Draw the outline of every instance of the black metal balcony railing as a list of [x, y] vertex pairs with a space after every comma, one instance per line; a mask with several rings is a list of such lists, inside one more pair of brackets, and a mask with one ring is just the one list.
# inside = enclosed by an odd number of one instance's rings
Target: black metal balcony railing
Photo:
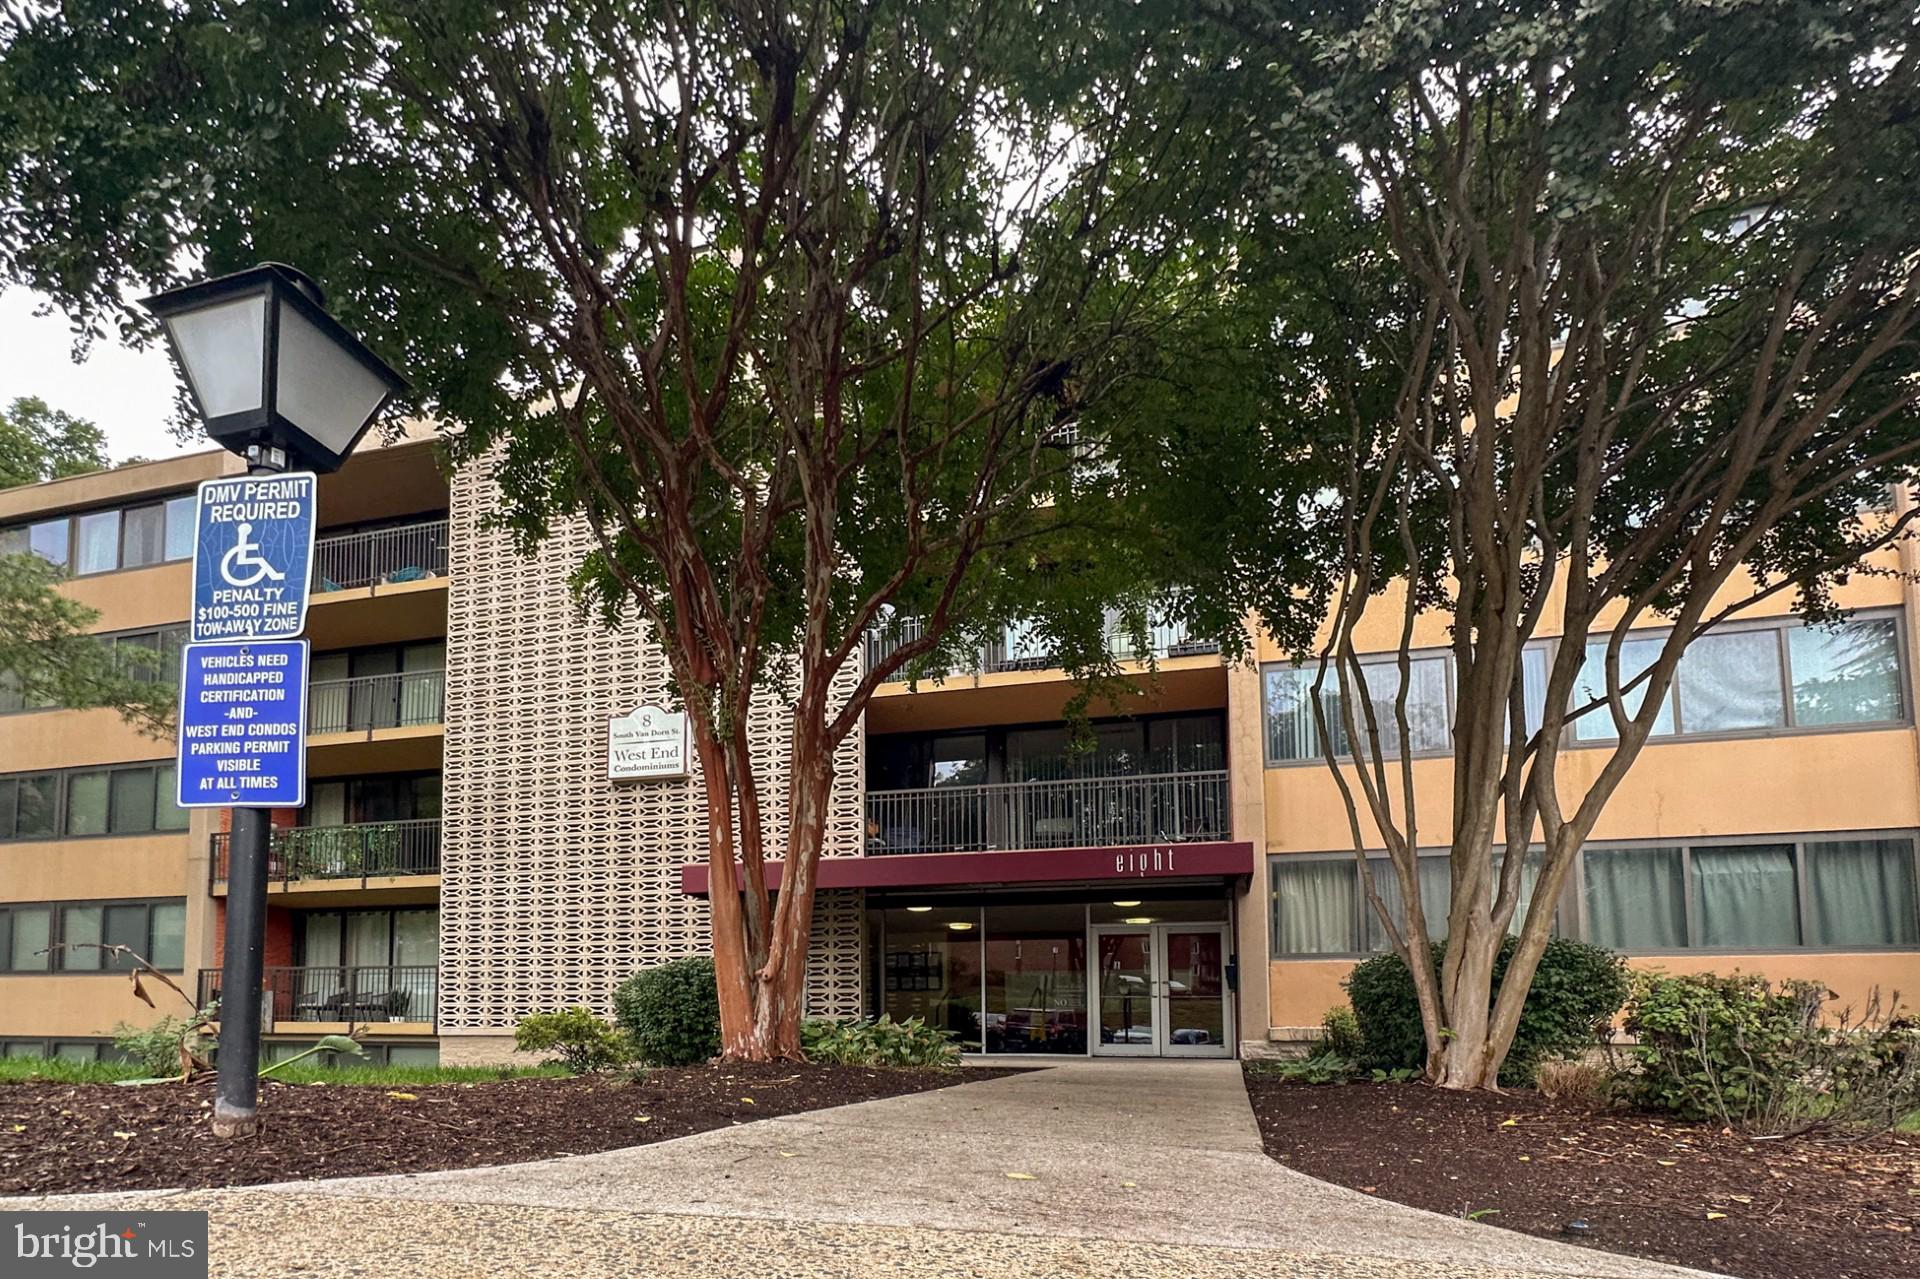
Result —
[[313, 566], [313, 589], [316, 593], [442, 577], [448, 574], [448, 522], [443, 519], [368, 531], [335, 535], [315, 539]]
[[[1105, 629], [1108, 652], [1118, 661], [1144, 661], [1218, 653], [1217, 641], [1191, 637], [1182, 621], [1158, 623], [1148, 627], [1143, 647], [1115, 617], [1109, 617]], [[1015, 630], [990, 642], [957, 666], [956, 673], [987, 673], [1024, 670], [1043, 670], [1058, 665], [1056, 657], [1036, 641], [1027, 639]], [[864, 646], [868, 668], [923, 634], [923, 625], [919, 618], [902, 618], [897, 624], [869, 633]]]
[[[283, 882], [315, 880], [366, 879], [376, 877], [438, 874], [440, 867], [441, 829], [438, 819], [414, 819], [329, 826], [280, 828], [273, 831], [269, 846], [269, 879]], [[230, 837], [224, 832], [211, 836], [211, 878], [218, 883], [229, 876]]]
[[868, 854], [1119, 846], [1229, 839], [1232, 825], [1226, 771], [1213, 771], [939, 787], [867, 793]]
[[[405, 1022], [435, 1024], [437, 1016], [437, 965], [389, 965], [385, 966], [347, 966], [267, 967], [264, 971], [265, 989], [270, 996], [273, 1023], [372, 1023]], [[207, 968], [200, 973], [198, 994], [201, 1008], [220, 996], [221, 971]]]
[[313, 682], [309, 687], [308, 733], [316, 734], [438, 724], [444, 716], [444, 670], [425, 670]]

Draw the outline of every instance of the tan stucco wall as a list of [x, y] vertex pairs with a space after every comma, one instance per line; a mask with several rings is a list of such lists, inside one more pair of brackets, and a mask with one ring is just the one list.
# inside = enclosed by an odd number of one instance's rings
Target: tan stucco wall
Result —
[[[1686, 740], [1648, 744], [1607, 805], [1594, 832], [1595, 840], [1675, 838], [1920, 827], [1920, 760], [1912, 727], [1704, 741]], [[1352, 845], [1346, 810], [1325, 764], [1310, 761], [1266, 769], [1265, 837], [1269, 852], [1349, 851]], [[1419, 840], [1423, 848], [1446, 843], [1451, 815], [1450, 760], [1442, 758], [1414, 762]], [[1607, 760], [1607, 748], [1564, 750], [1559, 789], [1564, 804], [1576, 804]], [[1356, 788], [1366, 847], [1384, 847]], [[1389, 764], [1391, 785], [1398, 787], [1397, 766]]]
[[159, 834], [102, 836], [60, 841], [8, 843], [0, 846], [0, 900], [21, 902], [181, 896], [190, 891], [204, 892], [205, 881], [190, 885], [187, 879], [190, 832]]
[[442, 1032], [440, 1039], [440, 1064], [444, 1066], [486, 1066], [534, 1064], [539, 1059], [531, 1054], [516, 1054], [512, 1036], [495, 1034], [457, 1034]]
[[[82, 1038], [106, 1036], [119, 1021], [145, 1027], [165, 1016], [186, 1016], [186, 1003], [148, 978], [145, 982], [158, 1008], [150, 1008], [132, 994], [129, 977], [124, 973], [90, 973], [84, 974], [0, 975], [0, 1038], [75, 1037]], [[193, 988], [182, 980], [181, 985], [191, 994]]]

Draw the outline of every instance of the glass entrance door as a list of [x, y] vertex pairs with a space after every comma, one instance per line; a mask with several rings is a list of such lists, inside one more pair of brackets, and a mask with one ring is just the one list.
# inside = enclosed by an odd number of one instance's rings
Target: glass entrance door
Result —
[[1155, 927], [1156, 949], [1162, 970], [1160, 1010], [1163, 1035], [1161, 1050], [1164, 1055], [1217, 1057], [1231, 1055], [1225, 969], [1228, 943], [1225, 925], [1168, 924]]
[[1098, 968], [1094, 985], [1098, 996], [1097, 1036], [1091, 1045], [1094, 1052], [1104, 1055], [1157, 1055], [1158, 1039], [1154, 1008], [1158, 979], [1154, 959], [1153, 935], [1149, 928], [1095, 927], [1095, 952]]
[[1098, 1055], [1230, 1056], [1232, 1051], [1225, 966], [1228, 944], [1226, 925], [1173, 923], [1140, 926], [1098, 925], [1093, 927], [1098, 1023], [1092, 1050]]

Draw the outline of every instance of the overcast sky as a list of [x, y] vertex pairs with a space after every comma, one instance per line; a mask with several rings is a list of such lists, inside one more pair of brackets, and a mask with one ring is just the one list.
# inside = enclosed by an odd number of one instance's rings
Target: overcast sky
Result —
[[167, 429], [172, 416], [174, 373], [170, 362], [159, 346], [136, 352], [109, 338], [95, 343], [85, 364], [72, 362], [72, 337], [67, 320], [58, 312], [42, 316], [35, 313], [43, 299], [21, 288], [0, 291], [0, 406], [20, 396], [38, 396], [54, 408], [95, 421], [107, 435], [109, 454], [116, 463], [134, 456], [154, 458], [190, 451], [174, 440]]

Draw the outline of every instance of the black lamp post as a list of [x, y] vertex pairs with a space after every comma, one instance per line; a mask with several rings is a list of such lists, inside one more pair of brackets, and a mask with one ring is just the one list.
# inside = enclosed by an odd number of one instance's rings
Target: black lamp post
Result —
[[[271, 263], [161, 293], [141, 302], [160, 321], [211, 439], [248, 460], [250, 474], [285, 472], [290, 464], [322, 473], [337, 471], [392, 396], [406, 389], [404, 380], [323, 309], [321, 290], [308, 276], [290, 267]], [[256, 1132], [269, 828], [268, 809], [233, 807], [214, 1130], [218, 1136], [246, 1136]]]

